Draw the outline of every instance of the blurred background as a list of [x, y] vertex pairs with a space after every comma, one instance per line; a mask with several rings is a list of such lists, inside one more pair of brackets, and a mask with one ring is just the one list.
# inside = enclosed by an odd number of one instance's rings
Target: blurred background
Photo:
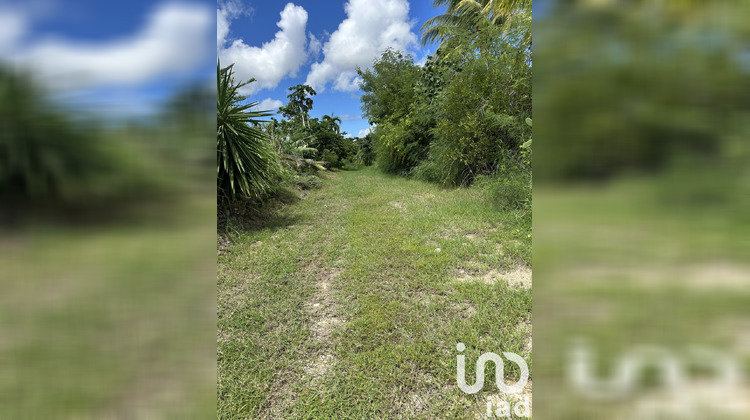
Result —
[[[750, 47], [749, 4], [745, 1], [690, 1], [538, 0], [534, 2], [534, 116], [535, 126], [534, 251], [535, 413], [540, 419], [659, 418], [750, 418], [750, 261]], [[0, 398], [0, 418], [202, 418], [215, 416], [215, 200], [212, 138], [215, 60], [213, 4], [139, 1], [123, 3], [47, 0], [0, 2]]]
[[212, 2], [109, 2], [42, 0], [0, 3], [0, 283], [0, 418], [209, 418], [215, 415], [215, 179], [213, 139], [214, 122], [216, 22]]
[[611, 0], [534, 1], [534, 135], [536, 153], [534, 171], [534, 266], [535, 414], [541, 419], [750, 419], [750, 258], [750, 45], [750, 2], [673, 0], [624, 2]]

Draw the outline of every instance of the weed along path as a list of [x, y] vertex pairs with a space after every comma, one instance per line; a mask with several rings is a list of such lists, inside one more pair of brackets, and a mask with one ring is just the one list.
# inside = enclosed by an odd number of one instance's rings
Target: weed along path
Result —
[[[523, 392], [511, 396], [499, 394], [493, 368], [487, 369], [486, 386], [476, 394], [466, 394], [457, 387], [457, 343], [465, 344], [466, 383], [475, 383], [475, 361], [484, 352], [513, 352], [525, 359], [531, 369], [530, 215], [517, 211], [501, 211], [488, 206], [478, 188], [447, 190], [430, 184], [382, 174], [373, 168], [325, 174], [322, 185], [303, 198], [279, 207], [264, 223], [227, 222], [225, 249], [218, 257], [218, 417], [223, 419], [290, 418], [426, 418], [480, 418], [491, 404], [493, 413], [502, 399], [529, 400], [531, 379]], [[504, 378], [509, 385], [520, 379], [520, 368], [506, 359]]]

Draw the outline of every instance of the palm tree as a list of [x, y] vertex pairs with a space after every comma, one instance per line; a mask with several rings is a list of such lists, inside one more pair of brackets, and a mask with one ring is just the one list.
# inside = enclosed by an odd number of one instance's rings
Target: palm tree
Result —
[[273, 189], [273, 185], [279, 173], [278, 159], [266, 137], [259, 126], [261, 122], [260, 118], [272, 115], [267, 111], [255, 111], [250, 109], [259, 104], [255, 102], [242, 104], [247, 98], [239, 94], [239, 89], [253, 82], [254, 78], [238, 84], [234, 82], [232, 65], [223, 69], [217, 61], [217, 193], [229, 201], [241, 196], [256, 198], [260, 198]]
[[441, 43], [447, 39], [454, 37], [466, 31], [474, 32], [478, 31], [482, 24], [504, 25], [512, 21], [512, 17], [522, 11], [529, 11], [532, 0], [433, 0], [434, 7], [447, 6], [446, 13], [432, 18], [425, 22], [421, 29], [422, 33], [421, 42], [423, 47], [436, 41]]
[[322, 122], [326, 127], [328, 129], [335, 132], [336, 134], [340, 134], [340, 128], [341, 118], [330, 115], [324, 115], [322, 118]]

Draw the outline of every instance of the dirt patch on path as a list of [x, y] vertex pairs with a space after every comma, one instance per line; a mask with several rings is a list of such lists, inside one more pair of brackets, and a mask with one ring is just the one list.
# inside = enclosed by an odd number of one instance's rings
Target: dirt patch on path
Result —
[[338, 307], [332, 296], [332, 283], [340, 276], [340, 271], [334, 270], [327, 270], [313, 263], [302, 269], [303, 275], [315, 282], [316, 290], [310, 300], [305, 303], [305, 309], [309, 316], [310, 328], [314, 345], [317, 350], [312, 350], [302, 368], [303, 374], [301, 378], [279, 378], [281, 385], [275, 392], [275, 396], [266, 418], [286, 418], [290, 408], [294, 402], [294, 395], [293, 388], [295, 382], [306, 386], [319, 384], [320, 380], [329, 374], [331, 366], [335, 363], [336, 359], [331, 350], [333, 346], [331, 342], [333, 329], [344, 322], [338, 311]]
[[[480, 403], [477, 409], [478, 412], [477, 419], [505, 418], [532, 418], [532, 411], [533, 407], [532, 400], [532, 382], [530, 379], [524, 388], [521, 392], [513, 394], [492, 394], [478, 400]], [[515, 384], [511, 381], [506, 381], [506, 385], [511, 386]]]
[[572, 267], [565, 271], [565, 275], [584, 284], [591, 284], [611, 282], [623, 283], [649, 290], [662, 290], [676, 287], [697, 292], [747, 292], [750, 288], [750, 266], [726, 261], [710, 261], [681, 264], [641, 266], [624, 265], [620, 266], [594, 266]]
[[524, 265], [520, 265], [512, 269], [503, 271], [493, 270], [487, 272], [474, 274], [463, 274], [455, 278], [458, 282], [480, 281], [486, 284], [494, 284], [500, 281], [506, 281], [509, 287], [516, 288], [523, 288], [527, 289], [531, 288], [532, 282], [532, 269]]
[[345, 321], [339, 314], [337, 305], [331, 294], [332, 290], [332, 283], [340, 276], [340, 271], [324, 269], [316, 265], [311, 265], [305, 269], [306, 274], [314, 278], [317, 290], [312, 299], [305, 305], [310, 316], [311, 324], [310, 328], [315, 342], [319, 345], [321, 350], [316, 354], [312, 355], [311, 360], [302, 368], [310, 380], [314, 381], [327, 374], [335, 358], [329, 351], [332, 346], [330, 342], [333, 330]]

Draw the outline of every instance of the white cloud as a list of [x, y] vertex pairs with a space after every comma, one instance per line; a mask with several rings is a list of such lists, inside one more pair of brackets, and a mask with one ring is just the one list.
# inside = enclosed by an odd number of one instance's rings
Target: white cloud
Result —
[[359, 89], [362, 78], [357, 75], [356, 71], [342, 71], [336, 78], [333, 85], [334, 89], [341, 91], [345, 91], [350, 92]]
[[3, 8], [0, 8], [0, 52], [4, 52], [11, 48], [26, 34], [28, 27], [28, 22], [26, 17], [17, 11]]
[[343, 114], [338, 117], [343, 121], [352, 121], [359, 120], [363, 119], [362, 115], [358, 114], [359, 115]]
[[212, 45], [208, 40], [214, 24], [211, 9], [202, 5], [170, 3], [158, 7], [149, 17], [143, 30], [131, 37], [106, 42], [92, 43], [74, 42], [58, 38], [48, 38], [23, 47], [16, 46], [15, 61], [26, 66], [51, 87], [63, 90], [85, 88], [100, 85], [135, 85], [145, 83], [159, 76], [179, 74], [193, 69], [210, 57]]
[[355, 71], [356, 67], [369, 68], [374, 60], [388, 47], [405, 52], [417, 42], [417, 36], [411, 30], [412, 23], [408, 21], [409, 4], [407, 0], [349, 0], [345, 7], [347, 18], [341, 22], [337, 29], [323, 47], [324, 57], [322, 62], [314, 62], [305, 82], [321, 92], [329, 82], [333, 81], [333, 88], [342, 91], [352, 91], [358, 89], [359, 82]]
[[282, 101], [270, 98], [266, 98], [260, 102], [257, 106], [253, 107], [253, 110], [270, 111], [277, 112], [279, 107], [283, 105]]
[[320, 53], [322, 48], [322, 44], [312, 33], [308, 33], [310, 39], [308, 48], [310, 56], [317, 58], [317, 57]]
[[221, 50], [224, 46], [228, 35], [231, 21], [241, 16], [246, 15], [248, 16], [252, 14], [253, 9], [244, 5], [238, 0], [226, 0], [224, 1], [220, 1], [217, 10], [217, 51]]
[[423, 54], [422, 58], [417, 61], [416, 62], [415, 64], [420, 67], [424, 67], [424, 66], [427, 62], [427, 61], [430, 57], [429, 51]]
[[[260, 47], [246, 45], [242, 39], [236, 39], [228, 46], [219, 50], [219, 57], [224, 65], [234, 63], [235, 77], [239, 80], [247, 80], [254, 77], [256, 81], [243, 90], [242, 94], [252, 94], [264, 88], [274, 89], [285, 76], [295, 77], [300, 67], [307, 58], [306, 45], [307, 41], [306, 32], [306, 26], [308, 15], [304, 8], [288, 3], [280, 14], [280, 19], [277, 25], [280, 29], [275, 35], [274, 39], [265, 43]], [[231, 17], [231, 13], [227, 12], [227, 16]]]
[[370, 127], [360, 130], [357, 136], [361, 138], [372, 132], [373, 128], [374, 127]]

